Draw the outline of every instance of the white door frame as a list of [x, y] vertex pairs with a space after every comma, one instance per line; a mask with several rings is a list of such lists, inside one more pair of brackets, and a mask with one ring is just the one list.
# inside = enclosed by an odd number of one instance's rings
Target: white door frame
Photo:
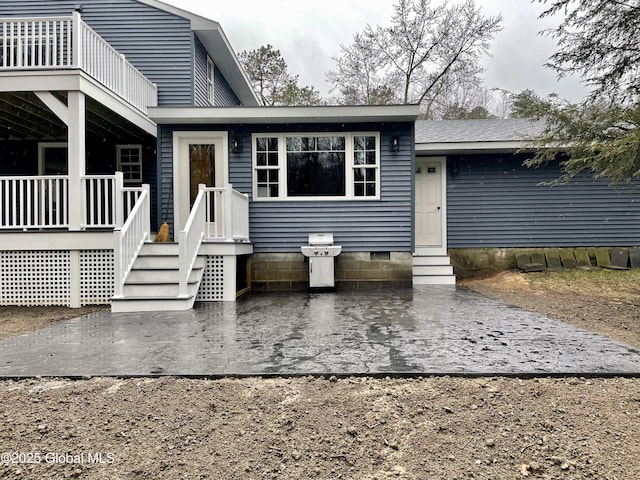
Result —
[[174, 224], [175, 233], [182, 230], [188, 218], [190, 211], [190, 171], [188, 146], [195, 143], [204, 144], [215, 144], [215, 174], [217, 186], [224, 186], [229, 183], [228, 164], [228, 131], [174, 131], [173, 136], [173, 190]]
[[[442, 156], [425, 156], [416, 154], [416, 167], [430, 163], [439, 165], [440, 179], [440, 192], [441, 196], [440, 201], [441, 233], [441, 239], [440, 246], [430, 247], [422, 247], [416, 244], [414, 248], [416, 254], [435, 255], [447, 255], [447, 203], [446, 164], [447, 166], [446, 157]], [[414, 190], [414, 201], [417, 197]]]

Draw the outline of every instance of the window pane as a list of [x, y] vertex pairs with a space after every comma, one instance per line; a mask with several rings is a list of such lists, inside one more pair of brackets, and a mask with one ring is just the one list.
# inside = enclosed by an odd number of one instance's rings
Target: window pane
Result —
[[261, 183], [263, 183], [267, 182], [267, 178], [268, 172], [267, 170], [257, 170], [257, 181]]
[[330, 151], [332, 146], [332, 138], [334, 137], [318, 137], [317, 142], [317, 150], [322, 151]]
[[354, 164], [359, 165], [363, 165], [365, 162], [365, 152], [360, 151], [356, 151], [355, 153], [354, 151]]
[[337, 151], [344, 151], [345, 149], [345, 137], [332, 137], [332, 150]]
[[269, 182], [276, 183], [278, 182], [279, 178], [279, 174], [278, 170], [269, 170]]
[[375, 150], [376, 148], [375, 140], [376, 140], [375, 136], [367, 136], [366, 139], [366, 149], [369, 150]]
[[333, 153], [288, 153], [287, 158], [288, 171], [287, 175], [289, 196], [344, 196], [346, 188], [345, 179], [345, 153]]
[[376, 178], [376, 170], [372, 168], [368, 168], [367, 170], [366, 168], [366, 180], [369, 182], [375, 182]]
[[367, 151], [366, 154], [366, 164], [369, 165], [375, 165], [376, 163], [376, 152], [374, 151], [371, 152]]
[[301, 139], [301, 150], [304, 151], [313, 151], [316, 149], [316, 145], [315, 138], [311, 137], [305, 137]]
[[267, 164], [267, 154], [265, 153], [257, 153], [256, 156], [256, 162], [258, 166], [266, 166]]
[[354, 169], [354, 180], [358, 182], [360, 182], [364, 181], [365, 177], [365, 170], [367, 169], [360, 168], [356, 168], [358, 169]]
[[368, 183], [367, 185], [366, 183], [366, 195], [369, 196], [375, 196], [376, 194], [376, 185], [372, 183]]
[[269, 153], [268, 154], [268, 165], [273, 166], [277, 166], [278, 164], [278, 154], [276, 151], [275, 153], [271, 152]]
[[269, 138], [268, 141], [268, 149], [271, 151], [277, 151], [278, 149], [278, 138]]
[[270, 189], [270, 195], [272, 198], [280, 196], [279, 195], [279, 186], [277, 185], [272, 185], [268, 188]]
[[301, 151], [302, 139], [298, 137], [288, 137], [286, 140], [286, 148], [288, 152], [291, 151]]
[[256, 138], [256, 150], [259, 151], [266, 151], [267, 147], [267, 139], [262, 137], [258, 137], [260, 138]]
[[269, 197], [269, 187], [265, 186], [260, 186], [259, 184], [258, 189], [258, 197], [260, 198], [264, 198]]
[[365, 148], [365, 137], [360, 136], [356, 136], [355, 138], [354, 136], [354, 149], [357, 150], [364, 150]]
[[360, 184], [362, 183], [354, 185], [354, 195], [357, 196], [364, 196], [364, 184]]

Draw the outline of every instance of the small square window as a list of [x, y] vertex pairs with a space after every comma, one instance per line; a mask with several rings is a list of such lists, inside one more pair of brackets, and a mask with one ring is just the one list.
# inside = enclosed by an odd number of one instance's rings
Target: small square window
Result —
[[119, 145], [116, 147], [117, 155], [117, 170], [123, 172], [124, 184], [138, 184], [142, 183], [142, 145]]

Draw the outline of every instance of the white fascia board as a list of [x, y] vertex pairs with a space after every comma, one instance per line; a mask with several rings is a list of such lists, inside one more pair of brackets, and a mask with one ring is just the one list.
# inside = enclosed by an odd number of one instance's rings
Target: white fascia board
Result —
[[258, 106], [259, 102], [246, 74], [220, 25], [215, 29], [193, 29], [207, 51], [216, 66], [222, 73], [229, 85], [243, 105], [248, 106]]
[[410, 122], [415, 121], [419, 114], [419, 105], [396, 105], [394, 106], [324, 106], [302, 107], [191, 107], [187, 108], [173, 107], [155, 107], [149, 108], [149, 115], [157, 124], [241, 124], [300, 123], [304, 124], [319, 123], [340, 123], [391, 122], [395, 121]]
[[505, 151], [516, 151], [520, 149], [525, 149], [531, 146], [525, 141], [498, 141], [494, 142], [458, 142], [436, 143], [416, 143], [416, 155], [425, 154], [434, 155], [438, 154], [471, 153], [487, 153]]

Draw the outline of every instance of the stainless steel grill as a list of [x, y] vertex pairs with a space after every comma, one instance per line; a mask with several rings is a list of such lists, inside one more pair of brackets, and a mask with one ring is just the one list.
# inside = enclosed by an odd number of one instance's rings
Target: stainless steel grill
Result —
[[311, 233], [308, 237], [308, 245], [300, 247], [303, 255], [309, 258], [309, 286], [313, 288], [335, 287], [335, 258], [342, 252], [342, 246], [334, 245], [333, 233]]

